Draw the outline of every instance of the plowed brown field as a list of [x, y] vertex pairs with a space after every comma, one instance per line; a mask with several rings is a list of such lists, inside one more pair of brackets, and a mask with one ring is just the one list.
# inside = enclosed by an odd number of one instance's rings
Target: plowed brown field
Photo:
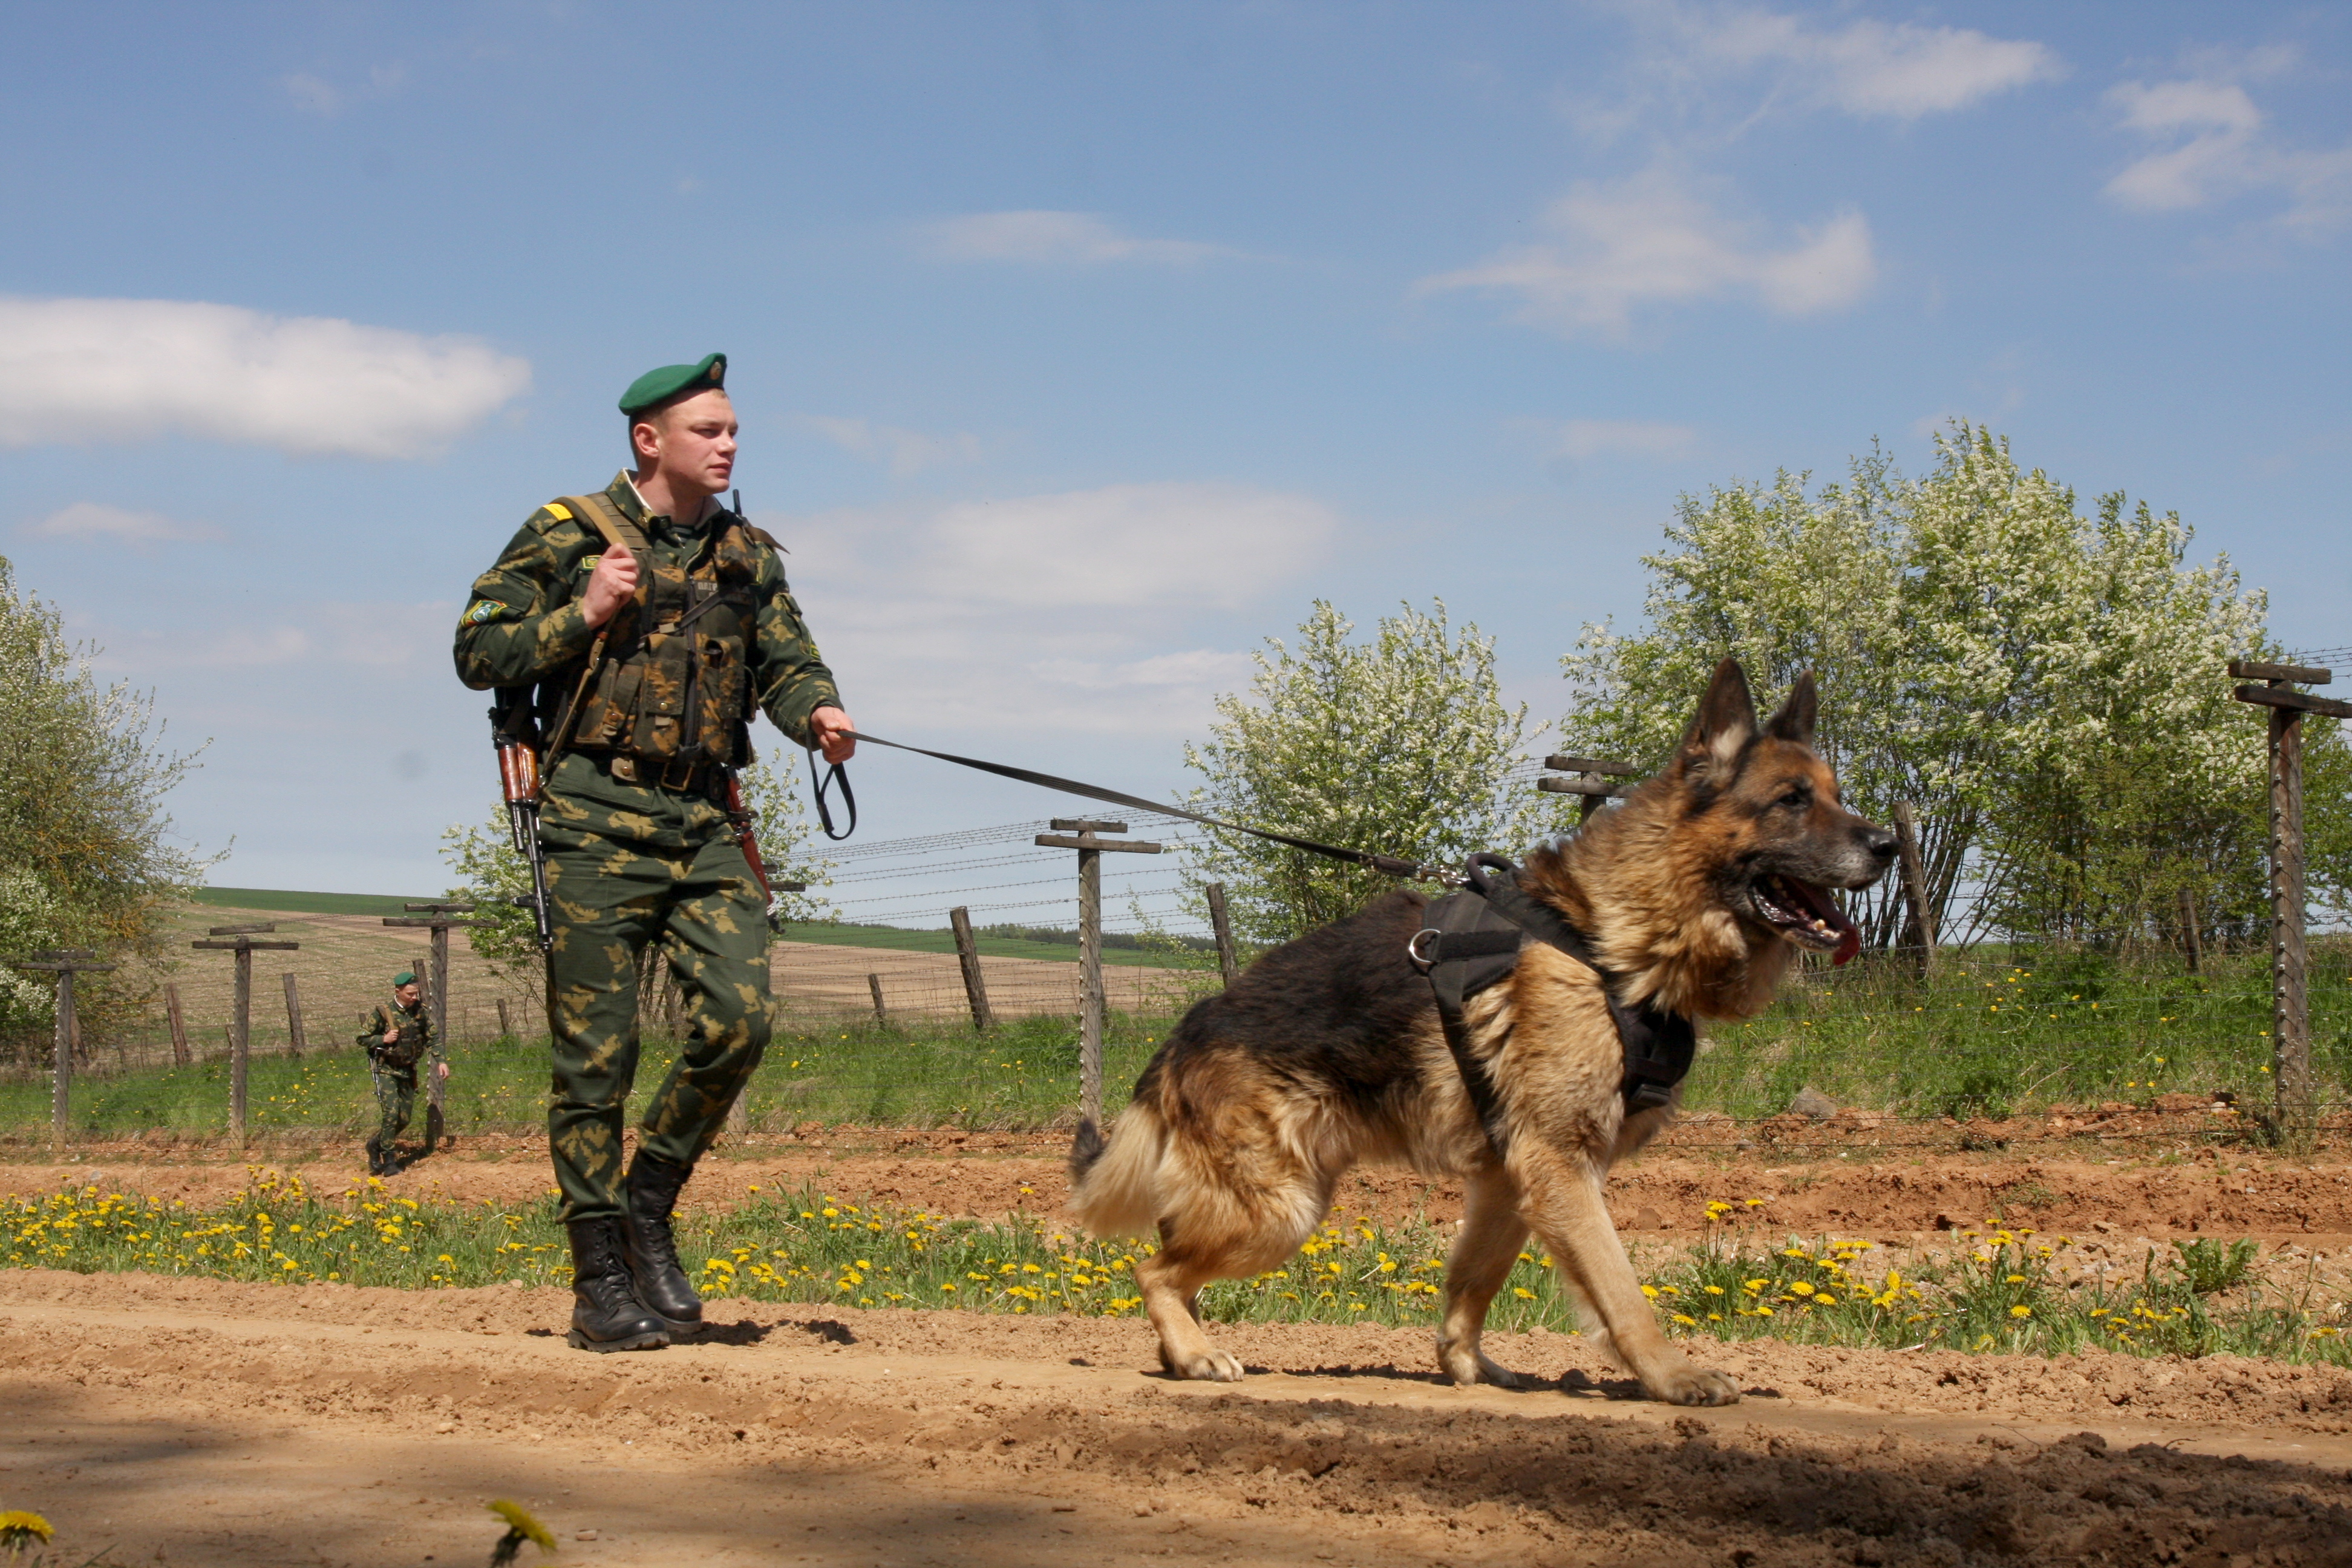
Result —
[[[2286, 1564], [2352, 1563], [2352, 1373], [2239, 1360], [2040, 1359], [1822, 1350], [1769, 1342], [1701, 1349], [1748, 1391], [1736, 1407], [1691, 1413], [1646, 1405], [1580, 1339], [1542, 1332], [1490, 1339], [1496, 1359], [1554, 1381], [1538, 1393], [1453, 1389], [1433, 1382], [1426, 1332], [1367, 1326], [1220, 1326], [1254, 1375], [1237, 1387], [1170, 1384], [1156, 1372], [1148, 1330], [1137, 1322], [713, 1303], [709, 1342], [646, 1355], [592, 1357], [563, 1346], [564, 1292], [515, 1288], [425, 1293], [23, 1271], [0, 1278], [0, 1508], [37, 1508], [58, 1526], [68, 1564], [112, 1543], [116, 1562], [191, 1564], [477, 1564], [498, 1532], [482, 1500], [521, 1500], [556, 1529], [566, 1563], [1073, 1564], [1144, 1559], [1234, 1563]], [[1663, 1245], [1712, 1196], [1767, 1196], [1773, 1225], [1932, 1246], [1939, 1223], [2027, 1211], [2123, 1246], [2192, 1230], [2263, 1236], [2333, 1267], [2352, 1231], [2352, 1198], [2339, 1164], [2263, 1161], [2021, 1163], [1959, 1154], [1883, 1166], [1660, 1159], [1621, 1173], [1613, 1202]], [[835, 1138], [710, 1164], [688, 1194], [706, 1203], [781, 1178], [956, 1214], [1053, 1206], [1061, 1192], [1051, 1141]], [[191, 1198], [234, 1189], [245, 1170], [230, 1161], [142, 1165], [129, 1149], [0, 1169], [0, 1191], [45, 1191], [66, 1180]], [[517, 1199], [544, 1190], [543, 1154], [529, 1146], [436, 1156], [397, 1184]], [[1445, 1192], [1381, 1179], [1342, 1196], [1348, 1212], [1448, 1211]], [[349, 1169], [340, 1151], [308, 1168], [313, 1179]]]

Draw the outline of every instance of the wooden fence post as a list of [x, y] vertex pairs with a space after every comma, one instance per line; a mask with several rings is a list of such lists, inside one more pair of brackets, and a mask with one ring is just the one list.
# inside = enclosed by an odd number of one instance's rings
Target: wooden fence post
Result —
[[507, 999], [503, 995], [496, 998], [496, 1009], [499, 1021], [501, 1038], [512, 1038], [514, 1033], [510, 1021]]
[[2294, 684], [2328, 684], [2333, 675], [2326, 668], [2232, 660], [2228, 668], [2233, 679], [2265, 681], [2263, 686], [2242, 685], [2233, 689], [2233, 698], [2269, 709], [2269, 805], [2272, 869], [2273, 1009], [2273, 1059], [2277, 1114], [2284, 1142], [2295, 1152], [2308, 1152], [2315, 1140], [2317, 1105], [2310, 1059], [2303, 819], [2302, 717], [2308, 712], [2352, 719], [2352, 704], [2294, 691]]
[[2191, 974], [2199, 973], [2202, 966], [2201, 932], [2193, 889], [2183, 888], [2180, 892], [2181, 915], [2187, 972]]
[[1584, 825], [1605, 799], [1623, 797], [1631, 793], [1633, 784], [1610, 782], [1638, 777], [1641, 770], [1631, 763], [1558, 754], [1546, 757], [1543, 767], [1553, 772], [1580, 775], [1574, 777], [1539, 777], [1536, 785], [1540, 792], [1580, 795], [1579, 826]]
[[1891, 809], [1897, 840], [1903, 889], [1911, 917], [1911, 925], [1918, 939], [1918, 968], [1923, 977], [1932, 974], [1937, 940], [1934, 914], [1925, 877], [1915, 810], [1908, 802], [1897, 802]]
[[869, 972], [867, 977], [874, 1012], [878, 1026], [887, 1027], [889, 1021], [884, 1000], [882, 986], [878, 973]]
[[1238, 978], [1237, 956], [1232, 932], [1224, 885], [1221, 883], [1205, 884], [1203, 890], [1211, 920], [1223, 984], [1229, 990]]
[[164, 986], [167, 1016], [175, 1067], [191, 1066], [192, 1056], [187, 1035], [182, 1001], [175, 984], [167, 982]]
[[1076, 849], [1079, 857], [1078, 906], [1081, 994], [1080, 1046], [1080, 1092], [1082, 1118], [1099, 1123], [1101, 1108], [1102, 1047], [1107, 1008], [1101, 966], [1100, 854], [1105, 851], [1160, 854], [1164, 847], [1155, 843], [1109, 841], [1098, 837], [1104, 833], [1123, 834], [1128, 830], [1125, 823], [1073, 819], [1052, 819], [1049, 824], [1056, 832], [1035, 837], [1039, 847]]
[[307, 1047], [307, 1042], [296, 974], [289, 972], [283, 974], [283, 984], [289, 1025], [290, 1055], [299, 1060]]
[[74, 1053], [78, 1039], [74, 983], [77, 973], [112, 971], [117, 965], [95, 963], [96, 953], [89, 950], [39, 950], [26, 959], [6, 960], [14, 968], [52, 973], [56, 975], [55, 1028], [52, 1108], [52, 1142], [61, 1149], [70, 1135], [70, 1088]]
[[986, 993], [984, 977], [967, 907], [959, 906], [948, 911], [969, 1006], [975, 1029], [984, 1033], [991, 1028], [992, 1021]]
[[246, 1140], [247, 1108], [252, 953], [257, 951], [295, 951], [301, 944], [290, 941], [256, 942], [254, 935], [275, 932], [274, 921], [209, 928], [209, 937], [232, 939], [195, 941], [190, 944], [194, 949], [231, 951], [235, 955], [234, 1011], [229, 1031], [231, 1058], [230, 1130], [232, 1138], [242, 1147]]

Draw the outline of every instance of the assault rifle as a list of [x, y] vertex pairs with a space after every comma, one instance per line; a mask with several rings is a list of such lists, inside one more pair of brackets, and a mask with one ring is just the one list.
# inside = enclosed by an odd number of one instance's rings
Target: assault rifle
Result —
[[532, 889], [530, 899], [515, 900], [529, 905], [533, 914], [537, 943], [543, 953], [551, 950], [552, 938], [545, 862], [538, 834], [541, 785], [537, 733], [531, 712], [530, 687], [499, 688], [489, 712], [512, 844], [529, 865]]

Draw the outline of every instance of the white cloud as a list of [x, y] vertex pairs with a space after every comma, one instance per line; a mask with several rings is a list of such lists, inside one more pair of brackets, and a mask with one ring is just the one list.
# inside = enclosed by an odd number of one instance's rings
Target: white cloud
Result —
[[927, 233], [933, 253], [945, 259], [1086, 265], [1129, 261], [1184, 264], [1234, 253], [1226, 247], [1200, 242], [1130, 237], [1094, 215], [1046, 210], [1021, 210], [961, 216], [929, 225]]
[[389, 98], [398, 91], [405, 78], [405, 68], [397, 63], [372, 68], [364, 83], [349, 89], [340, 88], [320, 75], [306, 72], [293, 73], [280, 79], [280, 84], [297, 108], [329, 119], [357, 103]]
[[224, 537], [220, 530], [208, 524], [178, 520], [160, 513], [131, 510], [87, 501], [74, 503], [28, 526], [27, 532], [50, 538], [107, 540], [140, 546], [176, 542], [213, 541]]
[[[2168, 143], [2126, 165], [2106, 183], [2105, 195], [2126, 207], [2146, 212], [2181, 211], [2261, 192], [2284, 198], [2285, 205], [2275, 219], [2281, 227], [2313, 235], [2335, 229], [2352, 217], [2352, 146], [2319, 151], [2284, 147], [2270, 133], [2265, 116], [2239, 80], [2214, 76], [2155, 82], [2131, 81], [2119, 84], [2105, 95], [2121, 128], [2152, 142]], [[2272, 75], [2284, 62], [2256, 57], [2239, 74]]]
[[945, 505], [919, 511], [897, 508], [761, 521], [792, 545], [794, 584], [860, 723], [1004, 734], [1059, 731], [1165, 736], [1199, 732], [1215, 694], [1246, 685], [1248, 655], [1198, 646], [1195, 618], [1262, 602], [1328, 556], [1340, 531], [1337, 514], [1312, 497], [1223, 483], [1150, 483]]
[[1683, 456], [1691, 448], [1696, 434], [1691, 426], [1666, 423], [1573, 419], [1550, 427], [1551, 454], [1579, 461], [1611, 453], [1654, 458], [1672, 458]]
[[290, 666], [420, 670], [437, 665], [444, 669], [460, 604], [436, 602], [324, 602], [287, 607], [283, 613], [257, 623], [241, 615], [164, 627], [145, 625], [96, 628], [109, 667], [138, 668], [247, 668]]
[[1797, 70], [1801, 98], [1858, 116], [1908, 120], [1960, 110], [1991, 96], [2063, 76], [2066, 68], [2054, 52], [2037, 41], [1997, 39], [1971, 29], [1860, 19], [1837, 28], [1819, 28], [1802, 18], [1758, 9], [1680, 12], [1684, 31], [1696, 49], [1732, 66], [1780, 64]]
[[937, 590], [1030, 609], [1077, 606], [1098, 609], [1180, 605], [1231, 609], [1254, 596], [1260, 576], [1287, 576], [1319, 557], [1336, 531], [1337, 520], [1327, 507], [1306, 497], [1225, 484], [1142, 484], [950, 506], [925, 525], [921, 570]]
[[1232, 690], [1246, 685], [1254, 672], [1254, 661], [1248, 653], [1202, 648], [1154, 656], [1118, 664], [1067, 658], [1038, 660], [1028, 667], [1030, 673], [1044, 681], [1089, 690], [1107, 690], [1125, 687], [1202, 689], [1212, 690]]
[[346, 454], [382, 458], [413, 458], [432, 452], [486, 418], [530, 385], [530, 364], [467, 337], [423, 335], [327, 318], [277, 317], [234, 306], [181, 301], [0, 297], [0, 446], [132, 440], [173, 434], [269, 447], [295, 454]]
[[1415, 291], [1426, 293], [1468, 289], [1517, 296], [1520, 319], [1567, 334], [1624, 334], [1636, 310], [1646, 305], [1748, 296], [1778, 314], [1802, 315], [1837, 309], [1858, 300], [1875, 280], [1876, 266], [1868, 222], [1859, 212], [1842, 212], [1775, 245], [1754, 223], [1723, 215], [1675, 172], [1661, 168], [1613, 184], [1582, 182], [1552, 205], [1542, 220], [1549, 240], [1508, 248], [1473, 267], [1423, 279]]
[[982, 454], [982, 444], [977, 437], [962, 431], [950, 436], [933, 436], [897, 426], [875, 424], [861, 418], [811, 416], [807, 423], [826, 440], [859, 458], [887, 464], [893, 474], [902, 476], [943, 464], [977, 461]]

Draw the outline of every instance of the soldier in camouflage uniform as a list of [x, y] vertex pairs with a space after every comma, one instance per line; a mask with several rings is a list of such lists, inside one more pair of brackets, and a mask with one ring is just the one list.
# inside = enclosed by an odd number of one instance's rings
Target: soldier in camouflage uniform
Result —
[[[548, 985], [554, 1068], [549, 1140], [574, 1258], [573, 1345], [593, 1350], [655, 1348], [700, 1329], [701, 1301], [677, 1262], [669, 1220], [679, 1191], [756, 1066], [770, 1037], [769, 929], [761, 898], [723, 804], [729, 771], [751, 761], [748, 720], [759, 709], [793, 741], [845, 761], [853, 727], [789, 588], [774, 540], [718, 503], [731, 477], [736, 429], [721, 354], [641, 376], [622, 398], [636, 464], [597, 494], [567, 497], [538, 509], [476, 584], [456, 636], [457, 674], [473, 689], [530, 687], [544, 760], [540, 835], [546, 856], [553, 935]], [[656, 942], [681, 982], [688, 1030], [678, 1058], [644, 1106], [636, 1152], [623, 1175], [623, 1105], [636, 1071], [639, 957]]]
[[446, 1081], [450, 1070], [424, 1005], [417, 975], [411, 970], [394, 975], [392, 1000], [378, 1004], [367, 1016], [356, 1041], [367, 1051], [380, 1116], [379, 1130], [366, 1143], [372, 1175], [391, 1175], [400, 1169], [394, 1141], [410, 1122], [418, 1087], [417, 1065], [429, 1056], [438, 1077]]

